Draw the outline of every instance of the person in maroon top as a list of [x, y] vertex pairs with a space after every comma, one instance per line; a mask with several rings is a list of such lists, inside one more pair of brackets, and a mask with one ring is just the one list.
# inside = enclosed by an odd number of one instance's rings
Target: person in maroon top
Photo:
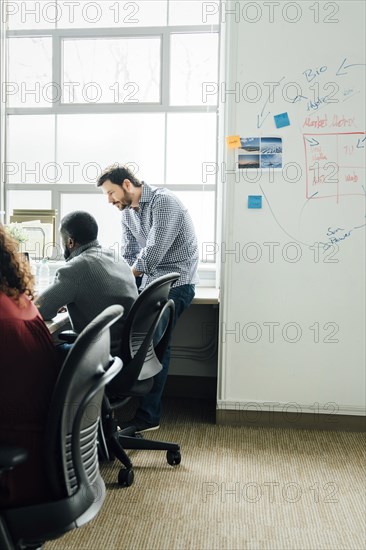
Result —
[[33, 297], [34, 280], [27, 262], [17, 250], [17, 244], [0, 224], [0, 443], [23, 447], [29, 454], [26, 462], [0, 476], [0, 507], [18, 506], [46, 501], [50, 496], [43, 473], [43, 449], [45, 444], [43, 439], [49, 404], [61, 365], [49, 332], [41, 316], [32, 301]]

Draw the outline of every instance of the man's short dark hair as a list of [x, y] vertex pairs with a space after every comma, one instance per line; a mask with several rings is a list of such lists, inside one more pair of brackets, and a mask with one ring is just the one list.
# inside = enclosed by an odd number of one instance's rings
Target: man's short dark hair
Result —
[[97, 187], [102, 186], [105, 181], [110, 180], [114, 184], [122, 186], [124, 180], [127, 179], [136, 187], [141, 187], [141, 181], [136, 178], [132, 171], [128, 168], [122, 165], [117, 164], [113, 164], [105, 169], [98, 179], [97, 182]]
[[98, 225], [94, 217], [86, 211], [73, 211], [64, 217], [61, 221], [61, 225], [60, 229], [61, 233], [75, 240], [76, 243], [83, 245], [88, 243], [97, 239], [98, 235]]

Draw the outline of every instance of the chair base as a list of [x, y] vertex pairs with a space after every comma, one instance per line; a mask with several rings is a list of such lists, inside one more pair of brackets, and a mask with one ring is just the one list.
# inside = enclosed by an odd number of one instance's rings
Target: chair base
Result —
[[133, 463], [124, 450], [162, 450], [166, 451], [166, 461], [172, 466], [180, 465], [181, 459], [180, 447], [178, 444], [166, 442], [144, 439], [140, 433], [136, 434], [134, 426], [118, 431], [115, 423], [115, 432], [107, 434], [106, 443], [108, 450], [108, 456], [109, 460], [118, 459], [124, 467], [120, 469], [118, 477], [118, 483], [122, 486], [127, 487], [132, 485], [134, 478]]
[[127, 428], [126, 430], [122, 430], [118, 432], [118, 440], [121, 446], [125, 449], [152, 450], [179, 451], [180, 447], [178, 444], [153, 440], [146, 439], [139, 434], [135, 434], [131, 435], [128, 433], [124, 433], [131, 428]]

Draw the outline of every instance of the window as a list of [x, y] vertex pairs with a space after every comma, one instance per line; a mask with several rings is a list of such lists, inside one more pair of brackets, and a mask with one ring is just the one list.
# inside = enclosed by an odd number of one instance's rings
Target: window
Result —
[[153, 185], [165, 186], [173, 190], [188, 207], [196, 227], [201, 251], [203, 242], [214, 242], [215, 236], [216, 174], [203, 176], [203, 164], [217, 162], [217, 94], [204, 96], [205, 85], [217, 85], [219, 70], [219, 40], [218, 9], [210, 2], [210, 10], [205, 14], [205, 1], [148, 0], [133, 2], [101, 0], [93, 2], [85, 0], [26, 1], [5, 3], [7, 54], [7, 70], [3, 96], [6, 100], [6, 153], [4, 173], [7, 212], [33, 203], [35, 207], [56, 209], [59, 219], [73, 209], [87, 209], [96, 216], [100, 229], [100, 239], [103, 245], [114, 247], [120, 240], [120, 226], [119, 213], [106, 203], [95, 183], [99, 172], [114, 162], [130, 165], [138, 177]]

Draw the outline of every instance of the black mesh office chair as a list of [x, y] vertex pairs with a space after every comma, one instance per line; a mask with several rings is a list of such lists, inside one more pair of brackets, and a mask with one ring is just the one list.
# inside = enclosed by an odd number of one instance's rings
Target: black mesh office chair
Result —
[[[37, 548], [45, 541], [59, 537], [68, 531], [89, 522], [99, 512], [105, 497], [105, 486], [99, 472], [97, 438], [104, 388], [122, 368], [121, 359], [110, 357], [110, 341], [109, 328], [123, 313], [123, 306], [116, 305], [109, 307], [92, 321], [77, 338], [63, 365], [51, 400], [45, 433], [44, 458], [44, 472], [53, 497], [50, 501], [40, 504], [0, 510], [0, 550], [15, 550]], [[0, 449], [0, 473], [26, 460], [26, 452], [1, 444]]]
[[[134, 475], [132, 463], [124, 449], [166, 450], [168, 464], [177, 465], [181, 462], [180, 448], [178, 444], [144, 439], [140, 434], [136, 434], [136, 427], [132, 426], [123, 430], [118, 430], [117, 425], [113, 412], [122, 407], [131, 399], [135, 397], [141, 397], [149, 393], [154, 383], [154, 376], [162, 370], [161, 360], [170, 340], [174, 313], [174, 301], [168, 298], [171, 286], [179, 277], [179, 273], [171, 273], [155, 280], [143, 290], [136, 300], [128, 314], [125, 321], [122, 337], [121, 357], [124, 365], [123, 369], [119, 374], [107, 387], [103, 408], [103, 426], [106, 444], [103, 450], [106, 458], [116, 457], [125, 466], [119, 471], [118, 481], [121, 486], [129, 486], [133, 483]], [[168, 318], [165, 331], [159, 342], [154, 342], [154, 334], [163, 316]]]

